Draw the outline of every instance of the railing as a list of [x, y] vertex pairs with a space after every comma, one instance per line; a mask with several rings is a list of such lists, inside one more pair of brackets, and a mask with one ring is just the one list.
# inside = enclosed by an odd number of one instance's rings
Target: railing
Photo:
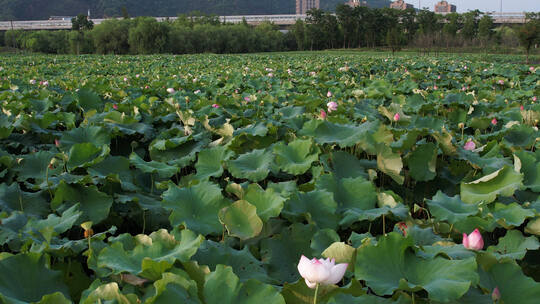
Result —
[[[0, 22], [0, 31], [15, 29], [28, 30], [39, 30], [70, 29], [72, 25], [70, 20], [37, 20], [33, 21], [4, 21]], [[295, 23], [299, 19], [304, 20], [308, 17], [305, 15], [248, 15], [244, 16], [220, 16], [219, 19], [222, 22], [237, 23], [243, 22], [244, 18], [248, 24], [257, 24], [266, 21], [272, 22], [278, 25], [290, 25]], [[493, 12], [487, 14], [493, 17], [495, 23], [525, 23], [526, 19], [524, 13], [497, 13]], [[178, 17], [156, 17], [157, 20], [161, 22], [168, 20], [173, 21]], [[105, 19], [92, 19], [95, 25], [102, 23]]]

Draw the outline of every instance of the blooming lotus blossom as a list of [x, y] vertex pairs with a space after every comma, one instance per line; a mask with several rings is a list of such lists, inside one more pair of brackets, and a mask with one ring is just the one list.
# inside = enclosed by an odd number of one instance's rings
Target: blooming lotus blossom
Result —
[[168, 88], [167, 91], [170, 95], [171, 94], [175, 93], [175, 89], [173, 88]]
[[537, 97], [535, 95], [532, 99], [533, 102], [536, 102], [537, 101]]
[[128, 80], [128, 78], [124, 77], [123, 80], [125, 82], [129, 81]]
[[201, 93], [201, 90], [198, 90], [194, 91], [194, 94], [198, 94]]
[[273, 73], [268, 73], [267, 76], [269, 77], [273, 77]]
[[347, 269], [348, 265], [347, 263], [341, 263], [336, 265], [334, 259], [318, 259], [314, 258], [310, 260], [306, 257], [303, 254], [297, 267], [300, 274], [305, 280], [306, 284], [309, 288], [315, 288], [317, 284], [328, 285], [332, 285], [338, 283], [343, 277]]
[[138, 78], [140, 77], [140, 74], [136, 74], [135, 77]]
[[113, 104], [112, 108], [113, 106], [113, 109], [117, 110], [118, 109], [118, 105], [117, 104]]
[[465, 233], [463, 233], [463, 246], [468, 249], [473, 250], [479, 250], [483, 249], [484, 245], [484, 242], [482, 236], [477, 228], [472, 233], [468, 235]]
[[214, 108], [218, 108], [221, 107], [217, 104], [213, 104], [212, 107]]
[[400, 115], [401, 114], [397, 113], [393, 116], [393, 120], [397, 122], [398, 121], [400, 120]]
[[474, 150], [476, 147], [474, 141], [470, 140], [464, 145], [464, 149], [470, 151]]
[[435, 85], [433, 89], [436, 90], [439, 88]]
[[146, 84], [145, 89], [148, 89], [150, 87], [147, 85]]
[[532, 65], [529, 69], [532, 73], [535, 69]]
[[437, 78], [439, 81], [441, 78], [441, 76], [439, 74]]
[[33, 85], [36, 84], [36, 80], [34, 79], [32, 79], [28, 82]]
[[498, 288], [499, 287], [495, 287], [495, 288], [492, 293], [491, 296], [493, 301], [496, 302], [500, 300], [501, 296], [500, 292]]
[[338, 104], [337, 103], [332, 101], [332, 102], [327, 103], [328, 111], [329, 112], [336, 111], [338, 107]]
[[328, 90], [327, 95], [328, 98], [332, 97], [332, 93], [333, 92], [329, 91]]
[[244, 99], [246, 102], [250, 102], [251, 101], [250, 97], [246, 97], [248, 96], [244, 97]]
[[321, 119], [324, 119], [322, 120], [326, 119], [327, 115], [327, 113], [322, 109], [321, 108], [320, 115]]
[[504, 85], [504, 80], [499, 80], [498, 83], [500, 85]]
[[491, 120], [491, 124], [493, 125], [497, 125], [498, 122], [496, 118], [494, 118]]

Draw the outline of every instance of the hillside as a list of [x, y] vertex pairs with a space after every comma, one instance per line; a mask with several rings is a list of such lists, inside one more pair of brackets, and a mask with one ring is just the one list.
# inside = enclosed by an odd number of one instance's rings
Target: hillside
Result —
[[[86, 14], [89, 8], [93, 18], [109, 17], [122, 15], [122, 8], [126, 8], [130, 16], [175, 16], [179, 14], [197, 11], [209, 14], [226, 15], [280, 14], [293, 14], [295, 10], [295, 0], [169, 0], [49, 0], [0, 0], [0, 20], [40, 20], [47, 19], [51, 16], [72, 16], [82, 13]], [[325, 10], [333, 10], [337, 4], [345, 2], [344, 0], [321, 0], [321, 8]], [[388, 0], [368, 0], [370, 7], [379, 7], [386, 6], [391, 2]]]

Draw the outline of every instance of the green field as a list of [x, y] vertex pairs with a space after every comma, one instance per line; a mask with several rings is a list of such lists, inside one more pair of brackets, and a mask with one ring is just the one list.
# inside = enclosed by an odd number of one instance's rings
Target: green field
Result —
[[[523, 64], [524, 56], [446, 54], [430, 57], [409, 53], [399, 54], [330, 51], [244, 55], [60, 56], [28, 55], [0, 57], [0, 241], [0, 303], [300, 303], [313, 303], [314, 290], [307, 287], [297, 268], [301, 256], [334, 258], [337, 263], [348, 263], [347, 273], [337, 284], [319, 286], [317, 303], [493, 303], [494, 289], [500, 290], [500, 303], [536, 304], [540, 298], [540, 133], [537, 126], [540, 118], [540, 67]], [[479, 229], [483, 242], [471, 240], [462, 245], [463, 235]]]

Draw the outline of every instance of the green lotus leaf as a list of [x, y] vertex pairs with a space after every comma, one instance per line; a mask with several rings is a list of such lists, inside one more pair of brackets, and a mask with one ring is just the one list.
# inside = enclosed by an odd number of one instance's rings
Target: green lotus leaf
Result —
[[[68, 289], [64, 283], [61, 272], [50, 270], [46, 263], [46, 257], [40, 254], [34, 253], [12, 255], [0, 260], [0, 301], [7, 303], [32, 303], [48, 299], [43, 297], [50, 294], [49, 301], [52, 297], [64, 300], [69, 298]], [[62, 299], [59, 295], [52, 295], [60, 292], [66, 298]]]
[[412, 250], [413, 239], [409, 237], [405, 238], [396, 232], [392, 232], [380, 239], [377, 245], [360, 247], [357, 251], [355, 266], [355, 278], [359, 280], [365, 280], [368, 286], [378, 295], [389, 295], [398, 290], [413, 291], [426, 290], [430, 299], [437, 301], [445, 302], [459, 299], [467, 292], [470, 287], [478, 282], [479, 278], [476, 272], [477, 265], [474, 258], [463, 260], [450, 260], [440, 257], [427, 260], [417, 256]]
[[427, 259], [431, 259], [439, 255], [444, 255], [451, 259], [459, 260], [463, 260], [468, 258], [475, 257], [474, 251], [469, 250], [465, 248], [462, 244], [456, 244], [448, 242], [437, 242], [430, 246], [422, 246], [422, 250], [418, 251], [416, 255], [423, 257]]
[[401, 185], [404, 183], [404, 176], [400, 175], [403, 167], [403, 163], [400, 155], [393, 152], [389, 146], [380, 143], [377, 147], [377, 168], [384, 173], [388, 175], [397, 183]]
[[430, 134], [437, 140], [438, 144], [438, 145], [446, 155], [454, 155], [456, 152], [456, 147], [454, 146], [452, 141], [453, 139], [452, 135], [446, 130], [443, 128], [442, 132], [434, 132]]
[[235, 129], [234, 132], [234, 136], [244, 133], [246, 133], [253, 136], [258, 136], [262, 137], [267, 135], [268, 131], [268, 127], [263, 123], [259, 123], [252, 125], [248, 125], [242, 128]]
[[515, 226], [519, 226], [528, 218], [534, 217], [535, 213], [531, 210], [522, 208], [518, 203], [513, 203], [506, 205], [500, 203], [496, 203], [491, 209], [494, 219], [507, 225]]
[[219, 264], [227, 265], [232, 267], [234, 272], [242, 282], [251, 279], [255, 279], [262, 282], [269, 283], [274, 282], [268, 275], [263, 266], [263, 263], [256, 259], [246, 246], [241, 250], [237, 250], [230, 247], [223, 243], [219, 243], [211, 241], [204, 241], [199, 249], [193, 259], [203, 265], [207, 265], [211, 270], [215, 270], [216, 266]]
[[496, 246], [488, 246], [487, 251], [492, 253], [498, 258], [508, 258], [516, 260], [520, 260], [523, 259], [528, 250], [536, 250], [540, 248], [540, 243], [537, 238], [533, 236], [529, 237], [524, 237], [519, 230], [509, 230], [504, 237], [500, 238]]
[[319, 190], [305, 193], [301, 192], [292, 195], [286, 203], [282, 213], [285, 217], [290, 218], [293, 223], [294, 219], [305, 218], [309, 223], [313, 223], [322, 229], [327, 228], [337, 230], [338, 222], [338, 217], [336, 214], [337, 204], [334, 200], [330, 192]]
[[77, 100], [79, 105], [84, 111], [88, 111], [92, 109], [98, 110], [100, 111], [104, 108], [104, 104], [99, 95], [95, 92], [89, 89], [85, 88], [82, 88], [77, 91]]
[[14, 128], [13, 123], [9, 118], [6, 114], [5, 116], [2, 112], [2, 114], [0, 114], [0, 139], [4, 139], [9, 137], [11, 134]]
[[485, 294], [480, 290], [477, 288], [470, 288], [468, 292], [462, 297], [460, 299], [448, 302], [442, 302], [434, 301], [429, 303], [438, 304], [443, 304], [441, 303], [450, 304], [493, 304], [493, 301], [491, 293]]
[[167, 273], [163, 273], [162, 278], [153, 283], [155, 294], [144, 303], [151, 304], [163, 304], [174, 303], [197, 304], [202, 303], [199, 299], [197, 285], [195, 281], [191, 280], [187, 274]]
[[211, 234], [221, 234], [223, 227], [219, 221], [218, 214], [220, 210], [229, 204], [222, 195], [220, 187], [213, 183], [206, 181], [187, 188], [179, 188], [178, 186], [171, 184], [168, 189], [163, 195], [163, 207], [172, 211], [169, 219], [172, 226], [184, 225], [188, 228], [204, 235]]
[[406, 219], [409, 215], [409, 208], [402, 204], [398, 204], [394, 207], [386, 206], [382, 206], [382, 207], [364, 210], [360, 209], [351, 209], [345, 211], [341, 220], [339, 224], [342, 226], [349, 226], [353, 223], [366, 220], [373, 221], [380, 217], [384, 215], [392, 215], [397, 218], [402, 220]]
[[164, 179], [169, 178], [178, 172], [179, 168], [155, 161], [146, 162], [135, 153], [132, 153], [129, 158], [131, 164], [135, 166], [138, 169], [145, 173], [153, 174], [157, 173], [159, 177]]
[[354, 260], [356, 257], [356, 249], [353, 247], [343, 242], [334, 242], [323, 251], [322, 256], [328, 258], [335, 259], [335, 263], [347, 263], [349, 266], [348, 270], [353, 270], [354, 264]]
[[104, 145], [109, 145], [111, 140], [109, 132], [105, 129], [101, 127], [95, 126], [84, 126], [64, 132], [60, 140], [61, 148], [68, 150], [75, 144], [90, 143], [94, 144], [96, 147], [100, 147]]
[[311, 241], [311, 247], [315, 256], [320, 256], [323, 252], [327, 248], [334, 243], [340, 241], [340, 237], [335, 230], [330, 229], [322, 229], [316, 232]]
[[518, 124], [513, 126], [509, 129], [503, 139], [508, 143], [509, 146], [517, 147], [530, 148], [535, 144], [538, 131], [536, 131], [530, 126], [523, 124]]
[[288, 227], [282, 230], [280, 234], [276, 234], [268, 238], [261, 240], [261, 260], [265, 261], [267, 271], [270, 277], [282, 282], [296, 282], [300, 276], [296, 268], [302, 254], [311, 257], [310, 241], [314, 234], [316, 229], [313, 225], [304, 225], [300, 223], [295, 223]]
[[99, 191], [96, 186], [83, 186], [79, 184], [70, 185], [62, 181], [61, 181], [54, 193], [54, 197], [51, 203], [51, 207], [55, 210], [64, 210], [78, 203], [80, 204], [80, 210], [82, 213], [79, 222], [92, 221], [95, 225], [106, 219], [113, 202], [113, 198], [104, 193]]
[[257, 210], [257, 214], [262, 220], [264, 222], [268, 221], [269, 218], [279, 216], [283, 207], [285, 200], [283, 197], [276, 193], [275, 193], [273, 189], [269, 187], [267, 190], [263, 190], [258, 184], [250, 184], [245, 192], [243, 199], [247, 201], [251, 204], [255, 206]]
[[249, 280], [241, 284], [238, 278], [233, 272], [233, 268], [222, 265], [217, 265], [216, 270], [206, 276], [205, 280], [203, 293], [204, 297], [204, 302], [208, 304], [246, 304], [257, 303], [280, 304], [285, 304], [285, 301], [280, 293], [273, 286], [259, 282], [255, 280]]
[[441, 237], [435, 233], [432, 227], [423, 228], [417, 225], [413, 225], [413, 226], [408, 228], [407, 232], [407, 236], [410, 236], [413, 240], [415, 245], [419, 246], [423, 246], [432, 245], [443, 240]]
[[431, 200], [427, 200], [427, 204], [432, 215], [440, 221], [446, 221], [451, 224], [455, 224], [457, 222], [465, 219], [470, 216], [476, 215], [479, 211], [477, 206], [473, 204], [467, 204], [462, 201], [461, 200], [459, 195], [451, 197], [447, 196], [446, 194], [439, 190], [436, 194]]
[[411, 177], [418, 181], [429, 181], [434, 179], [436, 175], [436, 169], [438, 148], [436, 144], [432, 143], [426, 143], [416, 147], [416, 148], [410, 155], [407, 159], [407, 161], [410, 171]]
[[[57, 292], [55, 293], [43, 296], [41, 300], [35, 304], [68, 304], [73, 303], [61, 293]], [[0, 297], [1, 299], [1, 294]]]
[[535, 154], [531, 152], [525, 151], [519, 151], [515, 153], [519, 158], [521, 162], [521, 171], [524, 175], [524, 180], [523, 182], [525, 187], [530, 189], [535, 192], [540, 192], [540, 150], [537, 150]]
[[344, 124], [336, 124], [326, 121], [319, 121], [313, 120], [306, 123], [300, 133], [300, 135], [313, 137], [318, 144], [328, 144], [333, 143], [337, 144], [341, 147], [349, 147], [358, 144], [365, 150], [373, 151], [375, 143], [371, 135], [373, 133], [378, 129], [379, 123], [375, 122], [368, 122], [359, 126]]
[[79, 206], [80, 205], [76, 204], [71, 207], [63, 212], [61, 216], [58, 216], [54, 214], [49, 214], [47, 218], [42, 220], [34, 220], [30, 219], [27, 224], [26, 227], [33, 229], [37, 231], [41, 231], [45, 229], [51, 229], [58, 235], [63, 233], [70, 229], [77, 221], [83, 213], [79, 210]]
[[46, 198], [46, 193], [42, 192], [42, 191], [34, 193], [26, 192], [22, 191], [17, 183], [13, 183], [9, 187], [5, 182], [0, 185], [0, 209], [5, 212], [21, 211], [25, 213], [25, 215], [38, 217], [41, 218], [49, 214], [50, 208]]
[[516, 262], [508, 260], [502, 263], [484, 262], [482, 258], [478, 261], [481, 267], [485, 272], [481, 282], [482, 287], [490, 291], [497, 287], [501, 295], [501, 300], [505, 303], [536, 304], [540, 296], [540, 283], [535, 281], [531, 278], [523, 274], [522, 270]]
[[229, 234], [244, 240], [252, 238], [258, 235], [261, 231], [263, 226], [263, 222], [257, 215], [257, 209], [255, 206], [244, 200], [238, 200], [231, 205], [226, 207], [220, 211], [219, 216], [220, 220], [225, 226]]
[[140, 189], [134, 184], [134, 173], [132, 169], [130, 169], [130, 162], [128, 158], [121, 156], [109, 156], [102, 161], [87, 168], [88, 175], [100, 178], [104, 180], [108, 180], [116, 182], [121, 184], [123, 189], [127, 191], [136, 191]]
[[400, 296], [400, 300], [396, 301], [388, 298], [379, 297], [372, 295], [363, 295], [357, 297], [353, 295], [344, 293], [338, 293], [330, 298], [326, 304], [348, 304], [352, 303], [359, 304], [401, 304], [410, 303]]
[[275, 193], [279, 193], [282, 197], [286, 198], [290, 197], [291, 194], [295, 193], [298, 189], [295, 181], [289, 181], [285, 182], [276, 183], [272, 182], [268, 182], [267, 189], [272, 189]]
[[154, 140], [150, 145], [149, 149], [150, 157], [153, 161], [157, 161], [182, 168], [189, 165], [195, 160], [197, 152], [200, 152], [207, 144], [209, 140], [204, 133], [194, 136], [187, 136], [168, 139], [162, 139]]
[[270, 165], [274, 157], [271, 152], [263, 149], [259, 149], [240, 155], [236, 160], [230, 160], [227, 162], [229, 171], [233, 177], [243, 179], [247, 179], [253, 182], [257, 182], [265, 179], [269, 172]]
[[498, 226], [497, 221], [492, 217], [479, 215], [477, 216], [470, 216], [466, 218], [455, 223], [454, 226], [455, 230], [457, 231], [469, 233], [477, 228], [484, 231], [492, 232]]
[[12, 169], [17, 175], [17, 181], [23, 181], [33, 179], [37, 185], [45, 181], [52, 176], [59, 174], [62, 170], [61, 166], [57, 166], [50, 168], [51, 162], [55, 156], [55, 154], [47, 151], [37, 151], [39, 152], [21, 156], [21, 161]]
[[331, 174], [324, 174], [316, 181], [316, 189], [321, 190], [325, 190], [332, 193], [334, 198], [338, 205], [337, 211], [340, 212], [353, 209], [364, 210], [372, 209], [376, 206], [377, 198], [376, 189], [372, 182], [368, 181], [364, 177], [348, 178], [338, 179]]
[[195, 254], [204, 239], [202, 235], [197, 236], [194, 232], [184, 229], [178, 234], [170, 234], [165, 229], [161, 229], [150, 234], [149, 236], [141, 234], [134, 237], [125, 234], [115, 238], [111, 238], [109, 242], [111, 245], [101, 250], [98, 256], [98, 267], [110, 269], [115, 274], [128, 273], [146, 278], [152, 280], [156, 280], [160, 278], [163, 272], [172, 267], [175, 261], [186, 262]]
[[525, 228], [525, 232], [530, 234], [534, 234], [535, 235], [540, 236], [540, 218], [536, 218], [534, 219], [529, 221], [526, 227]]
[[331, 160], [333, 171], [334, 176], [339, 179], [346, 178], [355, 178], [361, 176], [367, 179], [367, 175], [365, 166], [365, 162], [359, 160], [354, 156], [344, 151], [336, 151], [331, 153]]
[[498, 195], [505, 196], [512, 196], [516, 190], [522, 187], [523, 174], [517, 173], [512, 167], [506, 166], [501, 169], [476, 180], [467, 183], [463, 182], [461, 184], [461, 199], [467, 203], [478, 203], [482, 201], [489, 203], [495, 201]]
[[105, 284], [96, 279], [91, 285], [83, 294], [80, 303], [83, 304], [108, 303], [129, 304], [136, 304], [140, 302], [137, 296], [133, 294], [123, 294], [116, 282]]
[[[305, 304], [310, 304], [314, 303], [314, 289], [308, 288], [303, 278], [294, 283], [285, 283], [282, 290], [282, 294], [286, 302], [286, 303]], [[327, 303], [328, 299], [334, 295], [339, 294], [341, 290], [335, 285], [320, 285], [318, 290], [317, 303]]]
[[312, 139], [304, 140], [296, 139], [298, 140], [293, 141], [286, 145], [282, 141], [274, 146], [273, 151], [275, 155], [275, 161], [278, 167], [284, 172], [295, 175], [300, 175], [305, 173], [310, 168], [312, 163], [318, 160], [318, 150], [313, 145]]
[[202, 180], [206, 179], [210, 177], [220, 177], [223, 173], [223, 163], [230, 159], [234, 154], [233, 152], [229, 150], [226, 146], [219, 146], [201, 151], [198, 155], [198, 160], [195, 166], [197, 173], [196, 177]]
[[80, 143], [78, 144], [74, 144], [70, 149], [68, 154], [69, 156], [67, 163], [67, 166], [70, 171], [80, 167], [88, 167], [96, 164], [102, 161], [109, 155], [110, 149], [108, 145], [102, 145], [100, 148], [91, 143]]

